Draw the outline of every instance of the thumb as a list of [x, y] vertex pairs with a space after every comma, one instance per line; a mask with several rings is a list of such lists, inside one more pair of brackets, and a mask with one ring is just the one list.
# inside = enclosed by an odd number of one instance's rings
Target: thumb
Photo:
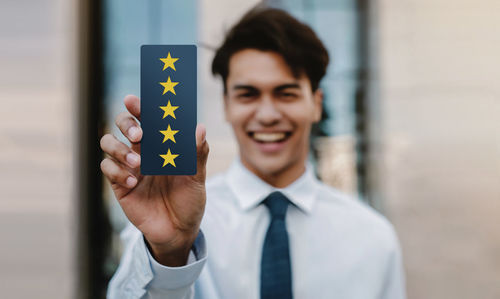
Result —
[[209, 150], [209, 146], [206, 140], [206, 127], [202, 124], [198, 124], [196, 128], [196, 135], [197, 157], [197, 172], [194, 178], [199, 182], [204, 183], [206, 176], [206, 166]]

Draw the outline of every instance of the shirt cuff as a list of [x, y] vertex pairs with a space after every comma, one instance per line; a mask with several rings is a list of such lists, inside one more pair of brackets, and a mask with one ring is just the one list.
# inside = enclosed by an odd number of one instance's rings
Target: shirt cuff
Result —
[[153, 274], [153, 278], [147, 288], [170, 290], [173, 290], [190, 286], [194, 283], [199, 276], [207, 259], [207, 252], [205, 239], [202, 231], [200, 230], [198, 235], [194, 242], [189, 255], [188, 260], [186, 265], [179, 267], [170, 267], [162, 265], [155, 260], [146, 245], [149, 260]]

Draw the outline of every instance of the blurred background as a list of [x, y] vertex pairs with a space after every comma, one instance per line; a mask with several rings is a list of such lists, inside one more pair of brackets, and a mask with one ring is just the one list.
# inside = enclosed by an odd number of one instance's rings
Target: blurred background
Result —
[[402, 244], [409, 299], [475, 298], [500, 299], [500, 112], [500, 62], [500, 2], [492, 0], [467, 1], [463, 0], [302, 0], [286, 1], [224, 0], [146, 1], [118, 0], [4, 0], [0, 5], [0, 96], [4, 105], [0, 111], [0, 290], [2, 298], [104, 298], [107, 281], [115, 270], [122, 250], [118, 235], [126, 222], [99, 170], [101, 155], [98, 139], [107, 132], [119, 133], [113, 124], [115, 115], [123, 110], [122, 99], [127, 94], [139, 94], [139, 46], [143, 44], [196, 44], [198, 48], [198, 121], [206, 124], [211, 150], [208, 165], [209, 174], [223, 171], [236, 156], [236, 145], [222, 115], [222, 85], [210, 75], [210, 62], [227, 29], [246, 11], [258, 3], [285, 9], [314, 28], [325, 43], [334, 59], [322, 84], [326, 96], [323, 119], [314, 131], [311, 158], [318, 176], [326, 183], [357, 196], [386, 215], [395, 226]]

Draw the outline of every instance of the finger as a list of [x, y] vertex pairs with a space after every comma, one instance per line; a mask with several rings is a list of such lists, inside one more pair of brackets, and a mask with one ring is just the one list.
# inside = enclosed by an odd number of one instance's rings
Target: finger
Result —
[[115, 123], [120, 130], [127, 138], [131, 143], [137, 143], [141, 140], [143, 132], [139, 125], [132, 115], [128, 112], [122, 112], [115, 118]]
[[124, 99], [124, 103], [128, 111], [135, 117], [139, 120], [140, 120], [140, 100], [137, 96], [133, 95], [126, 95]]
[[196, 130], [196, 134], [197, 156], [197, 173], [195, 176], [196, 179], [201, 182], [204, 182], [206, 177], [206, 164], [208, 156], [209, 150], [209, 146], [206, 140], [206, 127], [202, 124], [198, 124]]
[[133, 151], [126, 145], [120, 141], [114, 136], [110, 134], [106, 134], [101, 138], [100, 143], [102, 150], [113, 158], [121, 163], [126, 165], [134, 169], [140, 167], [140, 155]]
[[127, 170], [121, 166], [115, 161], [109, 158], [105, 158], [101, 163], [101, 169], [103, 173], [108, 179], [112, 184], [118, 184], [125, 188], [130, 189], [134, 187], [137, 183], [137, 179]]

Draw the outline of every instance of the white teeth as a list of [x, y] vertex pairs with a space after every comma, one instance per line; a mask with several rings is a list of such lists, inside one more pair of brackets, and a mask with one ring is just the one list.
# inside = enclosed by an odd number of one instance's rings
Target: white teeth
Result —
[[252, 137], [258, 141], [265, 142], [274, 142], [279, 141], [285, 138], [285, 133], [254, 133]]

